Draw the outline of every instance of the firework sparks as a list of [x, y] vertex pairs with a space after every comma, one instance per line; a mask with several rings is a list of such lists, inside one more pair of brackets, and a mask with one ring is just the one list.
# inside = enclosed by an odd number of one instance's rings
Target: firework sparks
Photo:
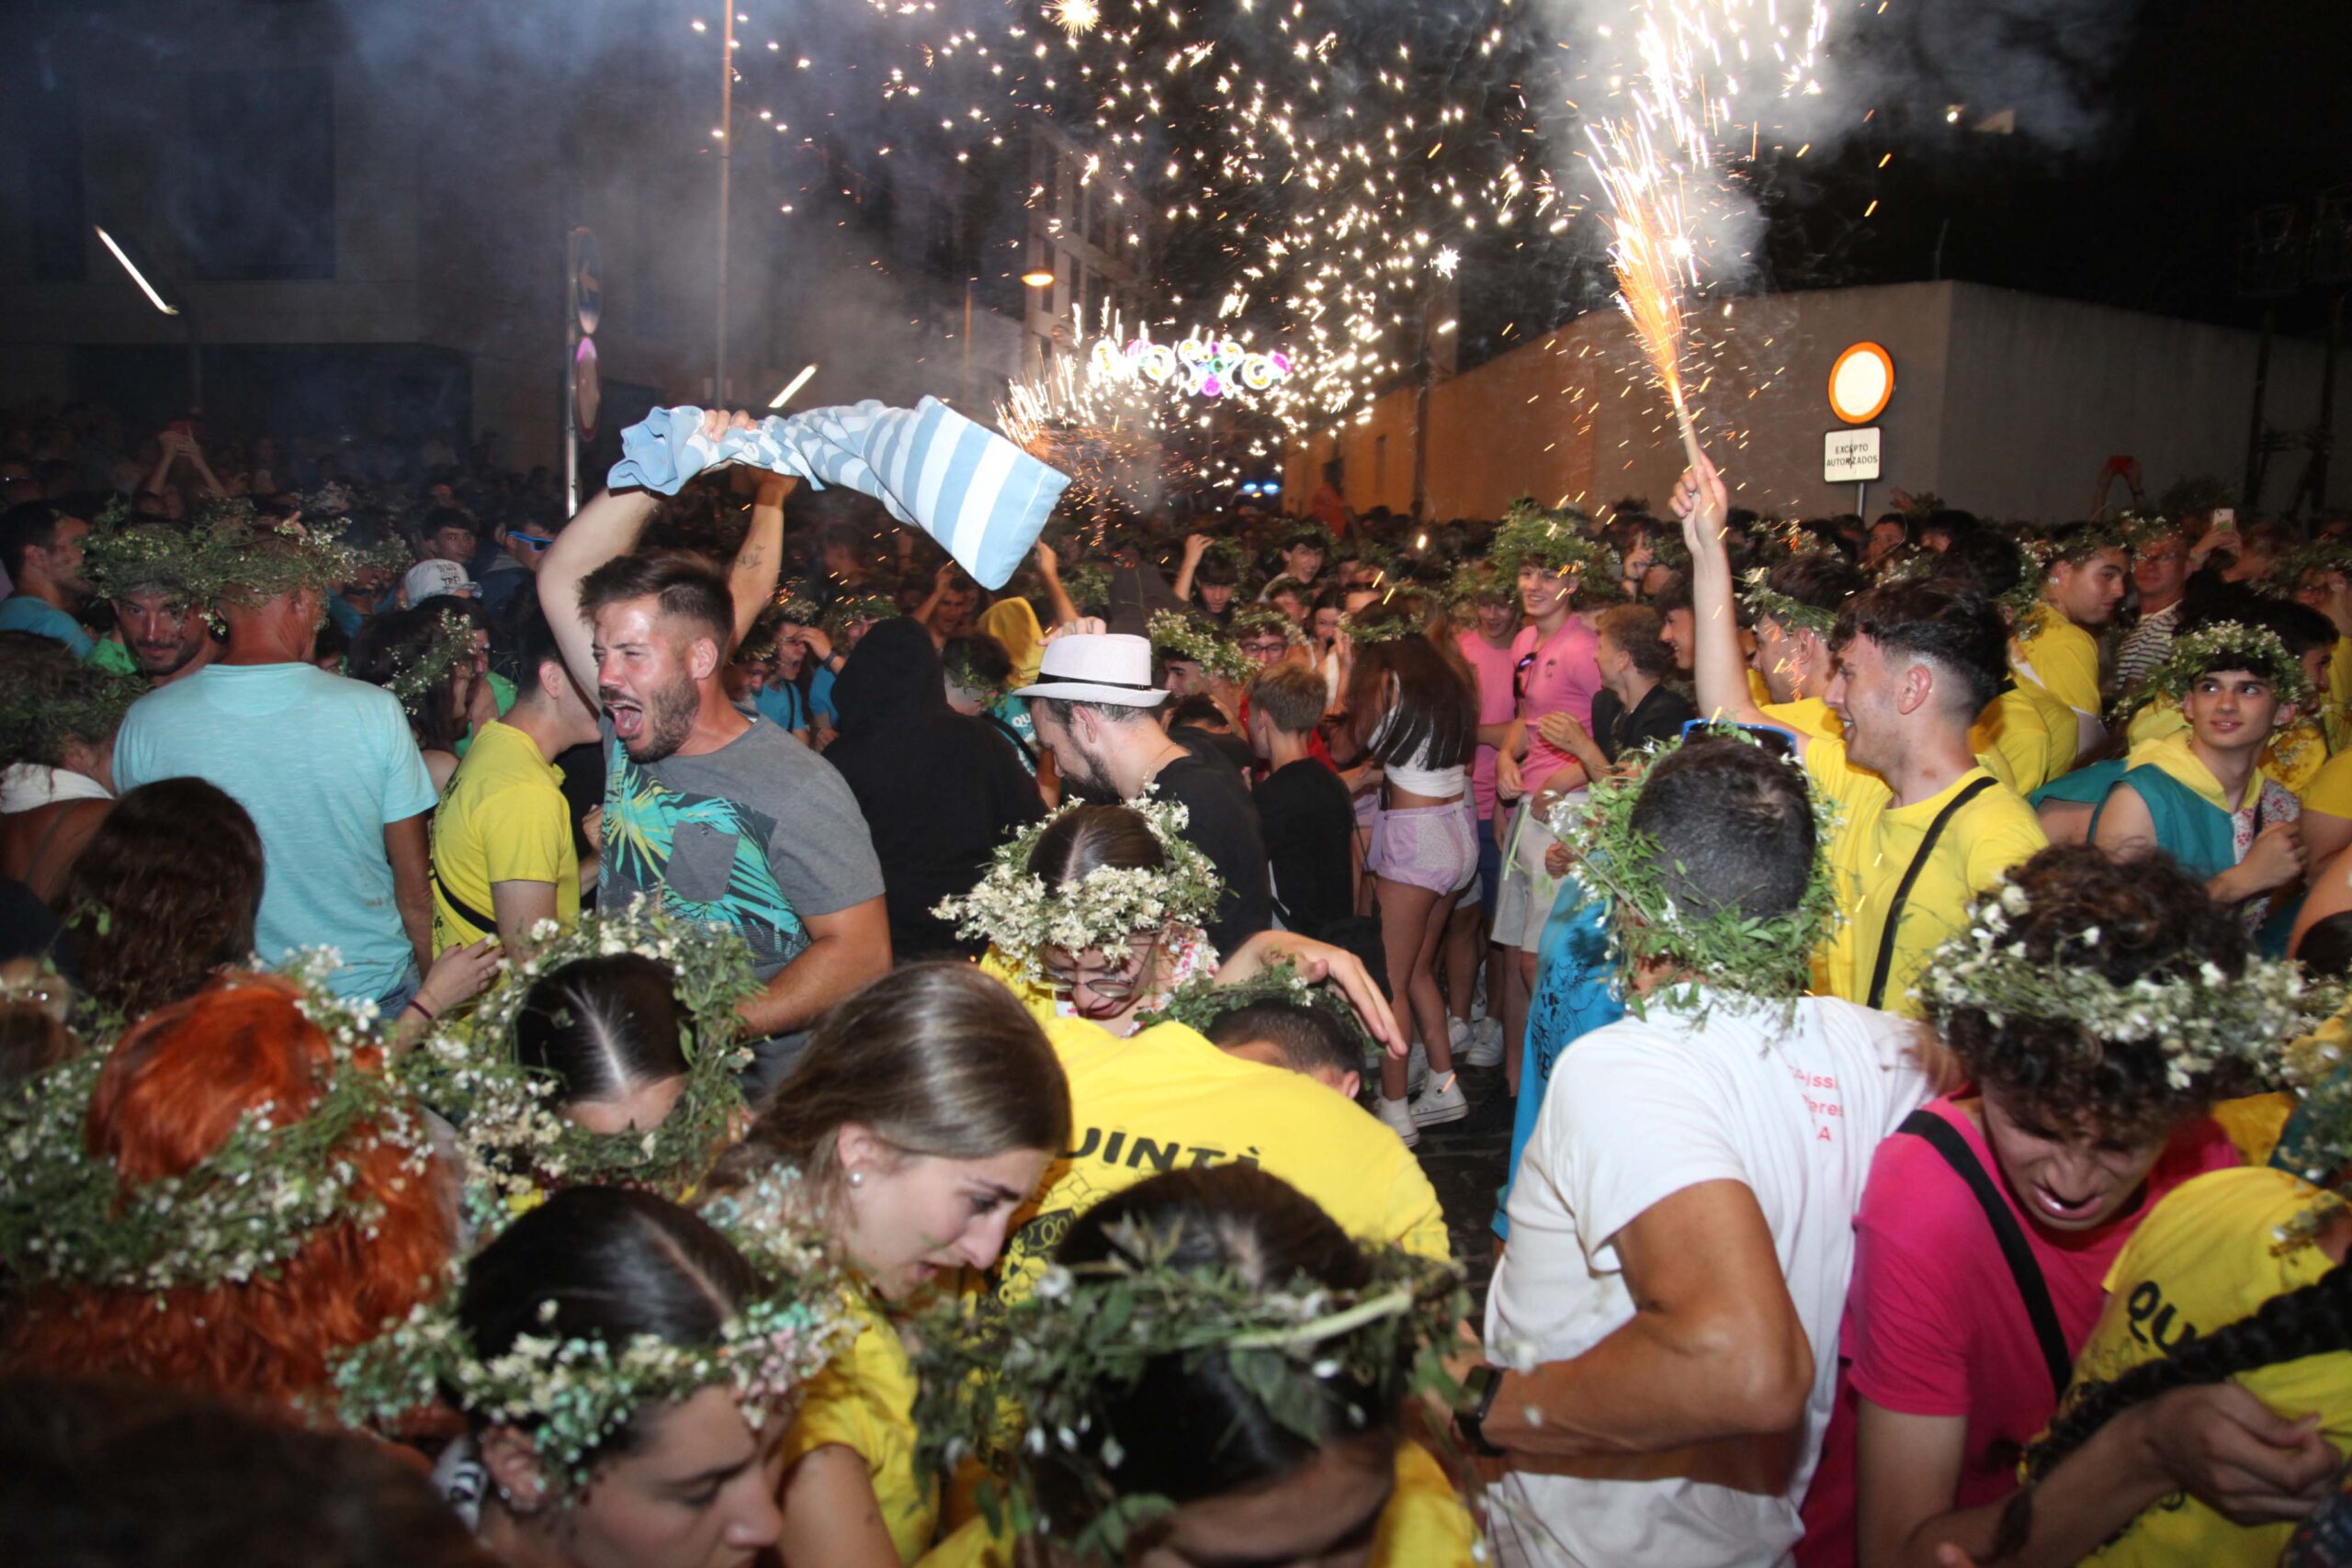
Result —
[[1047, 8], [1048, 17], [1072, 39], [1094, 31], [1102, 20], [1100, 6], [1096, 0], [1055, 0]]

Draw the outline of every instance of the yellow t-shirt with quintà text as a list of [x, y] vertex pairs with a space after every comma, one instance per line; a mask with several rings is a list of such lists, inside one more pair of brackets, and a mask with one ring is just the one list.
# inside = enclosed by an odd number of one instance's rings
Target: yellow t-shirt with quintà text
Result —
[[[2207, 1173], [2175, 1189], [2142, 1223], [2109, 1270], [2107, 1304], [2076, 1361], [2075, 1379], [2062, 1410], [2072, 1408], [2091, 1383], [2109, 1381], [2254, 1314], [2270, 1299], [2313, 1283], [2331, 1269], [2331, 1259], [2315, 1245], [2280, 1246], [2278, 1231], [2318, 1201], [2318, 1190], [2288, 1172], [2264, 1168], [2241, 1168]], [[2234, 1524], [2194, 1496], [2177, 1494], [2158, 1500], [2085, 1562], [2109, 1568], [2194, 1562], [2203, 1568], [2267, 1568], [2277, 1561], [2294, 1527], [2290, 1522], [2248, 1529]], [[2254, 1367], [2234, 1379], [2284, 1416], [2320, 1416], [2322, 1435], [2342, 1454], [2352, 1454], [2352, 1353], [2336, 1351]]]
[[1450, 1258], [1448, 1237], [1434, 1190], [1413, 1156], [1391, 1131], [1356, 1104], [1306, 1076], [1231, 1056], [1183, 1024], [1163, 1021], [1124, 1040], [1082, 1019], [1053, 1019], [1044, 1023], [1068, 1077], [1072, 1110], [1072, 1146], [1049, 1164], [1040, 1195], [1016, 1214], [999, 1271], [998, 1294], [1008, 1301], [1025, 1294], [1076, 1216], [1097, 1202], [1160, 1171], [1231, 1163], [1251, 1163], [1291, 1184], [1317, 1203], [1350, 1235], [1369, 1241], [1400, 1244], [1421, 1257]]

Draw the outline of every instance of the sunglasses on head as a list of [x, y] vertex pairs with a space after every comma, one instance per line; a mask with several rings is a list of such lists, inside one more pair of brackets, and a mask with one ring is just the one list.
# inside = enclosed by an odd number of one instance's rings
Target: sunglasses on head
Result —
[[552, 536], [543, 536], [510, 530], [507, 536], [510, 540], [516, 541], [540, 548], [549, 547], [554, 541]]

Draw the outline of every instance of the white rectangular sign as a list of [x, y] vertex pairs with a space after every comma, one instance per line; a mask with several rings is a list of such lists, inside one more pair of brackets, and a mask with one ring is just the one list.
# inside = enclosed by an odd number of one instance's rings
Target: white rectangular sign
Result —
[[1871, 427], [1833, 430], [1825, 436], [1824, 482], [1833, 484], [1854, 483], [1877, 480], [1881, 476], [1882, 448], [1882, 427]]

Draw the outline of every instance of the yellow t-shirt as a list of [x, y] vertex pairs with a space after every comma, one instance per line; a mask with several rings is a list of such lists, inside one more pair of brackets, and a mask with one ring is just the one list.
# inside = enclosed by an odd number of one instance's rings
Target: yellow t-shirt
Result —
[[493, 915], [492, 884], [505, 881], [548, 882], [554, 886], [558, 920], [568, 926], [577, 921], [580, 907], [579, 869], [569, 807], [560, 789], [562, 772], [541, 757], [537, 743], [520, 730], [495, 720], [481, 728], [452, 779], [433, 823], [435, 953], [494, 934], [460, 916], [447, 896], [453, 894], [481, 914]]
[[2054, 609], [2044, 605], [2032, 615], [2030, 627], [2012, 642], [2012, 661], [2020, 679], [2033, 681], [2074, 711], [2097, 716], [2101, 713], [2098, 649], [2095, 637]]
[[2352, 819], [2352, 751], [2341, 751], [2327, 760], [2316, 773], [2302, 796], [2305, 811]]
[[2339, 637], [2332, 653], [2328, 671], [2327, 705], [2324, 715], [2324, 724], [2331, 750], [2338, 752], [2352, 749], [2352, 638]]
[[910, 1357], [893, 1327], [859, 1292], [851, 1298], [852, 1310], [862, 1325], [856, 1340], [811, 1382], [781, 1450], [786, 1468], [820, 1448], [844, 1445], [865, 1460], [882, 1518], [903, 1562], [913, 1563], [930, 1546], [937, 1525], [938, 1490], [934, 1481], [918, 1477], [915, 1460], [917, 1431], [912, 1416], [918, 1387]]
[[2020, 680], [1995, 698], [1982, 712], [1970, 732], [1971, 746], [1984, 766], [2004, 784], [2024, 796], [2072, 768], [2078, 750], [2078, 728], [2072, 710], [2041, 687]]
[[1165, 1021], [1123, 1040], [1081, 1019], [1042, 1020], [1067, 1074], [1072, 1108], [1073, 1146], [1049, 1165], [1039, 1196], [1016, 1214], [1000, 1270], [999, 1292], [1009, 1298], [1024, 1293], [1078, 1213], [1155, 1173], [1175, 1168], [1247, 1161], [1282, 1179], [1318, 1203], [1351, 1235], [1402, 1245], [1421, 1257], [1450, 1258], [1446, 1229], [1433, 1189], [1409, 1150], [1372, 1115], [1309, 1077], [1230, 1056], [1185, 1025]]
[[[1440, 1464], [1427, 1450], [1408, 1440], [1396, 1450], [1395, 1488], [1378, 1517], [1369, 1562], [1372, 1568], [1464, 1568], [1473, 1562], [1492, 1561], [1492, 1553], [1477, 1554], [1476, 1527]], [[1014, 1561], [1012, 1537], [989, 1531], [986, 1519], [976, 1516], [922, 1559], [922, 1568], [1011, 1568]]]
[[1822, 699], [1815, 697], [1800, 699], [1787, 704], [1766, 704], [1758, 705], [1760, 713], [1773, 723], [1793, 729], [1812, 739], [1843, 740], [1842, 722], [1836, 712]]
[[[2210, 1172], [2175, 1189], [2138, 1227], [2109, 1271], [2107, 1305], [2078, 1358], [2069, 1404], [2092, 1382], [2106, 1381], [2256, 1313], [2268, 1299], [2317, 1281], [2332, 1266], [2321, 1249], [2307, 1244], [2280, 1252], [2274, 1240], [2277, 1228], [2311, 1207], [2318, 1190], [2288, 1173], [2259, 1167]], [[2251, 1529], [2235, 1526], [2196, 1498], [2176, 1493], [2143, 1510], [2125, 1531], [2084, 1562], [2113, 1567], [2197, 1562], [2203, 1568], [2274, 1564], [2293, 1529], [2290, 1522]], [[2323, 1433], [2340, 1453], [2352, 1453], [2352, 1353], [2335, 1352], [2256, 1368], [2234, 1380], [2288, 1417], [2319, 1414]]]
[[1768, 707], [1772, 702], [1770, 687], [1763, 674], [1751, 664], [1747, 670], [1751, 703], [1759, 707]]
[[[1929, 826], [1951, 797], [1987, 770], [1975, 768], [1932, 798], [1905, 807], [1894, 806], [1893, 792], [1877, 774], [1851, 766], [1841, 741], [1814, 740], [1806, 749], [1804, 763], [1814, 784], [1839, 804], [1841, 820], [1829, 850], [1844, 923], [1815, 955], [1815, 992], [1866, 1003], [1893, 896], [1915, 857]], [[2016, 792], [1995, 781], [1950, 820], [1905, 903], [1882, 1003], [1887, 1010], [1916, 1017], [1910, 988], [1931, 951], [1964, 928], [1972, 896], [1995, 883], [2004, 872], [2046, 846], [2047, 839], [2033, 810]]]

